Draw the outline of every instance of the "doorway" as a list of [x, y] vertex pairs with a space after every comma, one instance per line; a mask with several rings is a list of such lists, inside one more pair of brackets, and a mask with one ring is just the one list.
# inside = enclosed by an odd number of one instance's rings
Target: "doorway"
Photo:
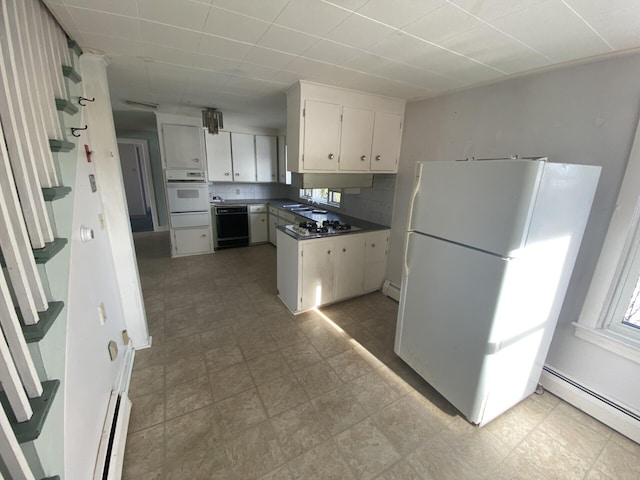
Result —
[[132, 232], [156, 231], [158, 226], [157, 212], [152, 178], [148, 145], [147, 141], [142, 139], [117, 138], [124, 186]]

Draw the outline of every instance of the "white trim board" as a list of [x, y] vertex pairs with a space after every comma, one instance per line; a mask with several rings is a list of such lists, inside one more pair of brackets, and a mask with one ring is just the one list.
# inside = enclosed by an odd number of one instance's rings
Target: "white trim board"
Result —
[[545, 389], [570, 404], [634, 441], [640, 444], [640, 414], [629, 407], [621, 405], [588, 387], [580, 384], [563, 373], [549, 366], [545, 366], [541, 374], [540, 383]]

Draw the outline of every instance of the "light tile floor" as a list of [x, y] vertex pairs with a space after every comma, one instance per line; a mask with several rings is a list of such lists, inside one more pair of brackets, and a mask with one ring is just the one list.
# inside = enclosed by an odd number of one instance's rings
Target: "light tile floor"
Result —
[[167, 234], [144, 234], [135, 240], [153, 348], [137, 351], [130, 391], [133, 406], [124, 463], [124, 479], [325, 480], [372, 479], [388, 480], [423, 479], [640, 479], [640, 446], [550, 394], [533, 395], [482, 429], [472, 426], [392, 352], [397, 304], [378, 292], [297, 316], [290, 315], [276, 297], [276, 249], [270, 245], [233, 249], [207, 255], [170, 260]]

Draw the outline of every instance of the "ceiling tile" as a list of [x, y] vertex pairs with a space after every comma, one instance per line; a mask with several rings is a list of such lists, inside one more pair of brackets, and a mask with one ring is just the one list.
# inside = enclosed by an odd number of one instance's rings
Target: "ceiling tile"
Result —
[[395, 2], [387, 0], [370, 0], [358, 9], [358, 13], [374, 19], [380, 22], [399, 28], [404, 26], [414, 21], [418, 18], [441, 7], [447, 3], [446, 0], [404, 0], [400, 2]]
[[122, 38], [137, 41], [141, 41], [139, 19], [79, 8], [73, 7], [69, 7], [68, 9], [74, 22], [80, 31], [90, 33]]
[[279, 70], [265, 66], [251, 63], [244, 61], [239, 65], [237, 69], [234, 73], [235, 76], [240, 76], [263, 80], [272, 80], [274, 76]]
[[403, 30], [409, 33], [431, 42], [437, 43], [460, 34], [482, 23], [475, 18], [452, 5], [447, 4], [403, 27]]
[[201, 54], [195, 54], [193, 65], [192, 67], [206, 70], [229, 74], [233, 73], [241, 63], [241, 61], [237, 59], [230, 59], [217, 56]]
[[334, 5], [351, 11], [355, 11], [359, 9], [359, 8], [370, 0], [320, 0], [325, 3]]
[[185, 50], [196, 50], [200, 41], [201, 34], [193, 31], [148, 21], [142, 20], [140, 22], [142, 39], [144, 42], [157, 44]]
[[361, 52], [346, 64], [347, 67], [354, 70], [365, 72], [369, 72], [374, 71], [383, 63], [387, 62], [389, 60], [380, 56], [365, 52]]
[[177, 66], [190, 66], [193, 64], [195, 52], [191, 51], [187, 51], [159, 45], [155, 44], [144, 43], [143, 48], [145, 56], [155, 61], [173, 64]]
[[[540, 67], [549, 63], [548, 59], [504, 34], [485, 24], [480, 24], [461, 35], [451, 38], [440, 43], [442, 46], [480, 62], [502, 70], [506, 73], [515, 73], [519, 71]], [[509, 69], [505, 70], [507, 64]]]
[[274, 22], [279, 25], [317, 35], [323, 35], [331, 30], [346, 19], [351, 13], [335, 6], [315, 0], [290, 0], [290, 1]]
[[235, 40], [251, 43], [255, 43], [262, 36], [269, 26], [269, 23], [251, 18], [247, 16], [231, 12], [215, 7], [211, 7], [204, 29], [206, 33], [220, 36]]
[[380, 38], [388, 36], [395, 31], [394, 29], [358, 15], [353, 15], [337, 27], [326, 35], [326, 38], [335, 41], [354, 47], [364, 49], [377, 42]]
[[76, 29], [76, 25], [67, 8], [66, 5], [51, 2], [47, 2], [46, 6], [60, 23], [62, 25]]
[[89, 49], [101, 51], [109, 55], [144, 56], [143, 46], [142, 42], [139, 42], [125, 39], [90, 33], [83, 33], [81, 41], [74, 37], [73, 37], [83, 49]]
[[397, 30], [389, 35], [388, 35], [366, 49], [369, 52], [387, 58], [402, 61], [407, 58], [412, 58], [422, 54], [427, 48], [433, 48], [432, 46], [417, 38]]
[[360, 51], [346, 45], [327, 40], [320, 40], [308, 50], [304, 52], [303, 56], [313, 59], [338, 65], [345, 65], [356, 56], [360, 53]]
[[209, 11], [209, 6], [189, 0], [173, 0], [169, 2], [159, 2], [156, 0], [137, 0], [140, 18], [162, 23], [169, 25], [181, 27], [200, 32], [202, 30]]
[[252, 63], [266, 66], [277, 69], [282, 68], [292, 61], [297, 56], [294, 55], [274, 50], [257, 46], [254, 46], [244, 59], [245, 60]]
[[270, 0], [266, 1], [262, 0], [214, 0], [210, 2], [214, 6], [266, 21], [271, 22], [277, 17], [289, 0]]
[[616, 49], [637, 48], [640, 44], [640, 4], [636, 3], [629, 5], [629, 0], [613, 0], [606, 2], [591, 0], [569, 0], [565, 1], [580, 15], [603, 37]]
[[64, 0], [64, 3], [69, 6], [73, 6], [82, 7], [88, 9], [96, 10], [133, 17], [137, 17], [138, 13], [136, 3], [129, 0], [110, 0], [106, 2], [103, 0]]
[[548, 56], [554, 62], [561, 62], [605, 53], [612, 51], [582, 20], [563, 4], [554, 0], [547, 0], [546, 2], [538, 4], [513, 14], [498, 18], [492, 22], [494, 26], [518, 39], [544, 55]]
[[485, 20], [492, 20], [506, 15], [510, 15], [537, 4], [546, 0], [494, 0], [487, 2], [479, 2], [476, 0], [450, 0], [449, 3], [455, 4], [471, 14]]
[[442, 75], [397, 62], [390, 61], [383, 64], [376, 70], [375, 74], [385, 78], [431, 90], [432, 92], [443, 91], [449, 88], [455, 88], [457, 81]]
[[562, 0], [582, 16], [588, 18], [592, 18], [597, 16], [606, 15], [610, 13], [622, 10], [635, 10], [636, 14], [640, 14], [640, 7], [637, 1], [633, 0], [609, 0], [605, 1], [599, 0]]
[[262, 37], [258, 43], [259, 46], [273, 49], [292, 54], [299, 55], [305, 51], [318, 41], [318, 37], [305, 34], [300, 32], [276, 25], [272, 25]]
[[210, 35], [203, 34], [199, 44], [198, 51], [205, 54], [214, 55], [227, 58], [241, 60], [247, 55], [252, 48], [251, 44], [246, 43]]

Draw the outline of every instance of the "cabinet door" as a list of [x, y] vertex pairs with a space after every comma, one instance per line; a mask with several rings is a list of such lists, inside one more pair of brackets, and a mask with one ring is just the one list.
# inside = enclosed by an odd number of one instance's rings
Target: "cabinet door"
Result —
[[287, 169], [287, 161], [286, 136], [278, 136], [278, 183], [291, 184], [291, 173]]
[[251, 213], [250, 216], [250, 243], [253, 244], [260, 243], [264, 243], [268, 241], [268, 234], [267, 213]]
[[237, 182], [256, 182], [256, 177], [255, 148], [254, 143], [254, 136], [250, 134], [231, 133], [232, 156], [233, 164], [233, 179]]
[[398, 114], [381, 112], [376, 112], [375, 117], [372, 152], [372, 156], [370, 166], [371, 171], [376, 171], [397, 172], [398, 166], [398, 160], [401, 138], [402, 117]]
[[211, 230], [209, 226], [201, 228], [177, 229], [173, 230], [174, 242], [174, 253], [176, 256], [181, 255], [191, 255], [195, 254], [208, 253], [212, 251], [212, 241]]
[[342, 112], [342, 121], [340, 155], [339, 170], [344, 171], [368, 171], [370, 167], [370, 159], [371, 153], [374, 122], [374, 112], [369, 110], [350, 107], [343, 107]]
[[380, 289], [384, 280], [387, 262], [388, 241], [389, 231], [369, 232], [365, 237], [365, 257], [364, 280], [364, 290], [366, 292]]
[[336, 261], [335, 273], [336, 295], [336, 300], [356, 296], [362, 294], [363, 290], [363, 275], [365, 256], [365, 239], [363, 235], [346, 235], [335, 239]]
[[272, 136], [256, 135], [255, 140], [256, 169], [257, 173], [257, 182], [277, 182], [277, 137]]
[[204, 138], [202, 129], [198, 127], [194, 126], [167, 124], [162, 124], [162, 134], [163, 140], [165, 165], [167, 169], [187, 169], [204, 170]]
[[304, 171], [336, 171], [339, 157], [340, 133], [340, 122], [341, 106], [336, 104], [307, 100], [305, 104], [304, 117], [304, 126], [303, 167]]
[[279, 221], [278, 216], [273, 214], [269, 213], [269, 227], [268, 231], [269, 239], [270, 243], [277, 247], [277, 231], [276, 227], [279, 225]]
[[231, 142], [230, 133], [222, 131], [215, 135], [205, 132], [205, 140], [208, 180], [214, 182], [233, 182], [232, 169]]
[[335, 264], [335, 253], [333, 250], [334, 244], [333, 240], [313, 240], [304, 242], [301, 248], [302, 260], [301, 283], [301, 300], [300, 310], [305, 310], [334, 301], [335, 296], [334, 284]]

